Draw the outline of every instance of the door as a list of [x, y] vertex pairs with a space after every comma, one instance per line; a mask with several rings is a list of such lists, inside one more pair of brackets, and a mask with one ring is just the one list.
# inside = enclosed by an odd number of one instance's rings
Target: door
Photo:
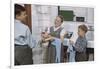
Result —
[[25, 23], [27, 26], [28, 24], [28, 28], [29, 26], [31, 33], [32, 31], [32, 23], [31, 19], [32, 21], [31, 16], [31, 4], [24, 4], [26, 10], [27, 16]]

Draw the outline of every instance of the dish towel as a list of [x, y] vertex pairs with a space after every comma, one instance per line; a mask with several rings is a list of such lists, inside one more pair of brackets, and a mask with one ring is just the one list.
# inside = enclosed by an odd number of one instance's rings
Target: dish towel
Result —
[[71, 43], [70, 45], [69, 43], [67, 52], [69, 52], [69, 60], [67, 61], [71, 62], [75, 62], [75, 52], [74, 47]]
[[[75, 51], [71, 49], [69, 51], [69, 62], [75, 62]], [[72, 48], [74, 47], [69, 46]]]
[[54, 38], [54, 40], [51, 44], [55, 46], [56, 48], [56, 57], [55, 61], [56, 63], [60, 63], [61, 50], [61, 40], [58, 38]]
[[75, 55], [74, 44], [71, 44], [69, 40], [70, 39], [64, 38], [63, 44], [64, 46], [68, 46], [67, 53], [69, 53], [68, 60], [68, 62], [75, 62]]

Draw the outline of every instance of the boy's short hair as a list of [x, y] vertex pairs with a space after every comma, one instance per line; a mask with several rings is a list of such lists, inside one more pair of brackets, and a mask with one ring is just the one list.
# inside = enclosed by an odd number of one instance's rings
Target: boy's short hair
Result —
[[61, 15], [56, 16], [59, 17], [61, 20], [62, 23], [64, 20], [63, 16]]
[[22, 6], [18, 4], [15, 4], [15, 6], [14, 4], [15, 9], [14, 13], [15, 12], [14, 14], [16, 19], [16, 15], [20, 15], [22, 11], [25, 11], [25, 8]]
[[83, 24], [84, 25], [80, 25], [77, 27], [81, 29], [86, 33], [88, 30], [87, 26]]

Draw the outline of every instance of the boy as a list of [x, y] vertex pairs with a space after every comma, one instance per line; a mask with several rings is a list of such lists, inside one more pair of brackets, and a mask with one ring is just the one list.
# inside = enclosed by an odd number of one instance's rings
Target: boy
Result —
[[33, 64], [32, 55], [32, 50], [31, 47], [32, 49], [35, 45], [35, 44], [32, 37], [30, 30], [27, 25], [23, 24], [23, 23], [25, 20], [27, 16], [25, 8], [23, 6], [16, 4], [14, 5], [15, 9], [15, 14], [14, 12], [15, 17], [14, 32], [14, 37], [15, 51], [15, 65], [20, 65]]
[[75, 58], [76, 62], [82, 61], [86, 61], [87, 59], [86, 54], [87, 40], [85, 34], [87, 33], [88, 29], [86, 25], [80, 25], [78, 28], [78, 37], [76, 41], [75, 46], [76, 53]]

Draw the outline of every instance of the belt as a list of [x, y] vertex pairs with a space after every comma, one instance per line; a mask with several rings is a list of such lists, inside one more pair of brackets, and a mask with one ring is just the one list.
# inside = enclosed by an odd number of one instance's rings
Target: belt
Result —
[[28, 45], [24, 45], [14, 44], [15, 46], [19, 46], [28, 47]]

